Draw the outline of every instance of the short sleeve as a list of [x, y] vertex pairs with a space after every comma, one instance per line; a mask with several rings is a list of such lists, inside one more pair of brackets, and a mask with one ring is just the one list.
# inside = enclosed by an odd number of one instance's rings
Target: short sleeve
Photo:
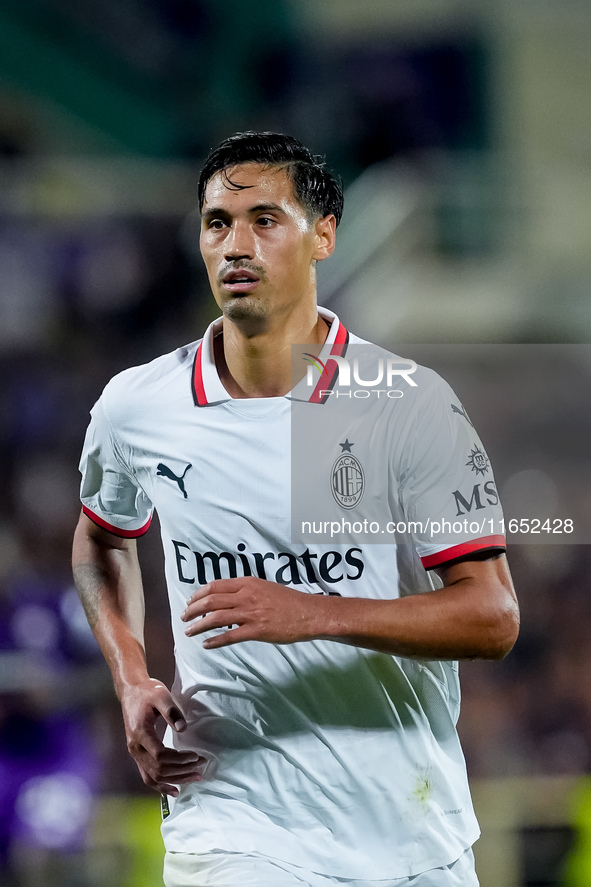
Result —
[[467, 413], [449, 385], [434, 373], [430, 373], [431, 379], [417, 404], [407, 439], [400, 474], [399, 500], [405, 520], [412, 530], [417, 552], [424, 567], [430, 569], [477, 552], [502, 551], [506, 548], [503, 515], [490, 461], [482, 443]]
[[138, 484], [131, 469], [125, 464], [117, 445], [107, 415], [103, 398], [100, 398], [91, 411], [91, 421], [86, 434], [80, 465], [82, 477], [81, 498], [83, 511], [93, 522], [119, 536], [131, 538], [143, 535], [149, 527], [152, 516], [152, 504]]

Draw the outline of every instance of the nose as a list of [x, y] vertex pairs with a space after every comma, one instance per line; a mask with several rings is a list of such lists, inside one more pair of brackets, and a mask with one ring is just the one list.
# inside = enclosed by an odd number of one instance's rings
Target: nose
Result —
[[231, 226], [226, 240], [225, 257], [227, 261], [235, 261], [239, 259], [254, 259], [254, 240], [250, 224], [235, 220]]

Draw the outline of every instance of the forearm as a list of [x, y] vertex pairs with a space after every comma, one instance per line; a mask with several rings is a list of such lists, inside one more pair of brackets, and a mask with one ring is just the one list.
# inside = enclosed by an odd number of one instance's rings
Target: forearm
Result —
[[496, 614], [484, 612], [471, 613], [467, 619], [465, 601], [470, 591], [463, 589], [446, 589], [394, 600], [375, 600], [336, 598], [327, 598], [327, 610], [323, 615], [323, 627], [319, 628], [317, 636], [323, 638], [405, 657], [430, 659], [501, 658], [511, 647], [509, 617], [501, 617], [501, 622], [507, 621], [507, 632], [503, 631]]
[[158, 722], [162, 718], [173, 731], [180, 732], [186, 729], [186, 722], [180, 707], [170, 692], [160, 681], [150, 678], [147, 672], [143, 642], [144, 604], [140, 570], [134, 541], [122, 539], [97, 527], [82, 514], [75, 534], [72, 559], [75, 581], [90, 624], [111, 670], [116, 691], [121, 703], [128, 749], [136, 762], [144, 783], [158, 791], [178, 796], [178, 785], [201, 780], [204, 761], [197, 752], [176, 750], [165, 746], [157, 733]]
[[331, 597], [319, 599], [322, 608], [316, 636], [401, 656], [430, 659], [501, 658], [510, 650], [516, 639], [519, 621], [516, 601], [508, 570], [492, 560], [484, 569], [489, 574], [483, 592], [482, 577], [478, 580], [460, 565], [455, 580], [441, 589], [392, 600], [373, 600]]
[[[225, 630], [204, 640], [203, 647], [213, 649], [248, 640], [257, 640], [280, 644], [319, 639], [336, 641], [402, 656], [428, 659], [501, 658], [510, 650], [516, 638], [519, 624], [517, 602], [504, 555], [483, 560], [474, 559], [438, 569], [444, 588], [407, 597], [381, 600], [307, 594], [289, 587], [252, 577], [213, 580], [193, 593], [181, 618], [186, 624], [185, 635], [192, 637], [220, 628]], [[227, 631], [227, 625], [237, 626]]]
[[116, 547], [110, 544], [105, 534], [88, 527], [88, 519], [84, 518], [80, 523], [75, 534], [72, 560], [74, 579], [90, 625], [111, 670], [116, 691], [120, 698], [125, 685], [137, 683], [147, 677], [143, 639], [144, 610], [141, 577], [134, 545], [120, 539]]

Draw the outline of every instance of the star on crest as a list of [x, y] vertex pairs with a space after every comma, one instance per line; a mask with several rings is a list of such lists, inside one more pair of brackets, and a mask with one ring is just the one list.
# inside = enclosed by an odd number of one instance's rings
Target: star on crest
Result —
[[351, 453], [351, 449], [354, 444], [355, 443], [350, 443], [347, 437], [344, 443], [339, 443], [342, 452], [347, 452]]

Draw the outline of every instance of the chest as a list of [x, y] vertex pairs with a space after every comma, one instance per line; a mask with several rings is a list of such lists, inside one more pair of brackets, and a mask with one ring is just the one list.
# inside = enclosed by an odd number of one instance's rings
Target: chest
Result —
[[235, 409], [230, 405], [195, 408], [191, 411], [169, 409], [157, 419], [148, 419], [131, 433], [132, 460], [137, 479], [157, 510], [161, 523], [172, 530], [188, 524], [209, 525], [221, 519], [227, 526], [233, 515], [247, 516], [249, 521], [266, 523], [283, 520], [289, 514], [291, 480], [289, 404], [275, 404], [271, 407], [250, 404], [250, 409]]

